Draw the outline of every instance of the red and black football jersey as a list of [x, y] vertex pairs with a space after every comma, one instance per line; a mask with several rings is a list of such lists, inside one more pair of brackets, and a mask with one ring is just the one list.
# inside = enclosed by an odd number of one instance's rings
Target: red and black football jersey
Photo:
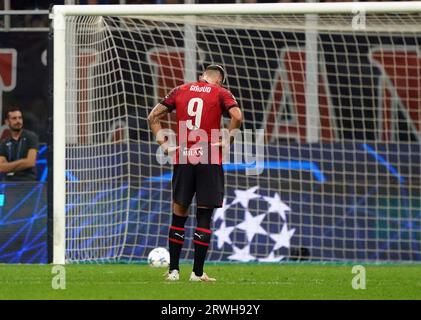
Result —
[[[212, 131], [220, 130], [221, 120], [222, 115], [231, 108], [238, 105], [236, 100], [230, 91], [225, 88], [211, 84], [205, 81], [187, 83], [173, 89], [160, 103], [166, 106], [170, 112], [175, 110], [177, 123], [177, 145], [181, 147], [177, 151], [175, 163], [192, 163], [191, 159], [201, 157], [206, 143], [209, 145], [214, 142], [216, 135], [212, 136]], [[214, 163], [221, 164], [221, 157], [220, 150], [216, 155], [211, 152], [212, 147], [208, 147], [208, 163]], [[179, 161], [183, 157], [187, 157], [187, 162]]]

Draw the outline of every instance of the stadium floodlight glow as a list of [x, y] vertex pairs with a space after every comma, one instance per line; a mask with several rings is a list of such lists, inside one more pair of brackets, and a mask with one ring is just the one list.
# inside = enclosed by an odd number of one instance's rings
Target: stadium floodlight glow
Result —
[[[147, 124], [147, 114], [172, 88], [186, 81], [195, 81], [207, 65], [222, 65], [226, 75], [225, 84], [235, 96], [245, 115], [244, 129], [265, 130], [265, 169], [261, 175], [244, 176], [244, 164], [228, 165], [226, 173], [226, 197], [223, 208], [216, 212], [214, 220], [215, 238], [207, 256], [213, 261], [279, 261], [293, 256], [292, 252], [307, 252], [309, 259], [320, 261], [413, 261], [421, 259], [420, 204], [421, 78], [420, 36], [421, 32], [421, 1], [398, 2], [157, 5], [54, 5], [51, 14], [54, 37], [54, 176], [53, 213], [54, 221], [53, 260], [55, 264], [88, 261], [144, 261], [153, 248], [166, 246], [171, 207], [170, 165], [158, 165], [155, 155], [156, 147]], [[193, 245], [187, 241], [181, 259], [192, 259]], [[165, 122], [166, 127], [174, 129], [174, 118], [171, 114]], [[254, 229], [250, 228], [257, 220], [260, 225]], [[195, 223], [190, 217], [187, 229]]]

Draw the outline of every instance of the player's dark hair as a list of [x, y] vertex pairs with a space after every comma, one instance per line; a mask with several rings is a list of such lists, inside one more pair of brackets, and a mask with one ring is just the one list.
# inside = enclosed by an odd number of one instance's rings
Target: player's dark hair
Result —
[[205, 71], [210, 70], [215, 70], [219, 71], [222, 77], [222, 83], [225, 83], [225, 72], [224, 68], [220, 65], [214, 64], [212, 64], [206, 67]]

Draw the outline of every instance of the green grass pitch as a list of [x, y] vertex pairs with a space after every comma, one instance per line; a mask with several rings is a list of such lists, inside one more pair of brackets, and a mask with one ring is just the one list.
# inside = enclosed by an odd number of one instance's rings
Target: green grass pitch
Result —
[[205, 269], [208, 274], [217, 278], [217, 283], [192, 283], [187, 280], [191, 270], [191, 264], [181, 264], [181, 278], [179, 282], [168, 283], [163, 280], [164, 268], [154, 268], [141, 264], [66, 265], [65, 269], [66, 273], [66, 290], [52, 290], [52, 265], [0, 265], [0, 299], [121, 299], [162, 300], [171, 299], [194, 300], [240, 300], [263, 299], [273, 300], [298, 299], [421, 299], [421, 265], [413, 264], [391, 265], [364, 265], [366, 269], [366, 289], [353, 290], [351, 283], [353, 278], [352, 265], [321, 264], [305, 263], [264, 264], [208, 264]]

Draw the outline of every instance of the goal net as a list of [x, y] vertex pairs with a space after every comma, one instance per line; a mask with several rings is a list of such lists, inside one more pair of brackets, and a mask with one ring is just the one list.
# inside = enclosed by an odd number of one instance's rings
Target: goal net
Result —
[[[154, 247], [167, 247], [167, 237], [171, 214], [171, 164], [160, 164], [156, 144], [147, 123], [147, 114], [173, 87], [198, 79], [205, 66], [215, 63], [223, 65], [227, 74], [226, 86], [235, 96], [244, 114], [242, 135], [244, 143], [246, 128], [252, 138], [248, 140], [249, 154], [237, 150], [241, 156], [224, 165], [226, 182], [224, 206], [214, 212], [212, 242], [207, 256], [210, 261], [240, 261], [273, 262], [298, 260], [331, 261], [421, 261], [421, 148], [421, 29], [420, 2], [398, 4], [382, 2], [380, 6], [368, 3], [353, 8], [351, 3], [309, 4], [158, 6], [55, 6], [55, 47], [54, 170], [55, 262], [107, 261], [143, 261]], [[192, 236], [195, 224], [195, 207], [193, 203], [186, 229], [186, 238], [181, 259], [193, 259]], [[259, 146], [263, 146], [263, 159], [255, 161], [263, 170], [250, 175], [248, 170]], [[174, 128], [174, 113], [163, 122], [167, 128]], [[264, 140], [259, 142], [257, 130], [264, 130]]]

